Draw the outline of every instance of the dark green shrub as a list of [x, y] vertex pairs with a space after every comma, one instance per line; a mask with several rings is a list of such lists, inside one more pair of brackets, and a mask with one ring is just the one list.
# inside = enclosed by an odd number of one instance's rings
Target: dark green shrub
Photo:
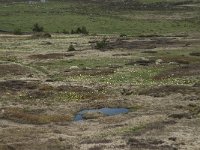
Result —
[[72, 29], [71, 32], [71, 34], [85, 34], [85, 35], [89, 34], [89, 33], [86, 28], [85, 26], [80, 27], [82, 28], [79, 27], [75, 30]]
[[105, 38], [101, 41], [97, 42], [95, 48], [98, 49], [102, 49], [106, 48], [107, 44], [106, 38]]
[[75, 32], [72, 28], [71, 33], [71, 34], [75, 34]]
[[73, 45], [71, 43], [69, 47], [68, 46], [68, 51], [75, 51], [75, 49]]
[[34, 25], [32, 29], [33, 32], [43, 32], [44, 30], [44, 28], [37, 23], [35, 24]]
[[76, 30], [77, 35], [78, 34], [82, 33], [81, 27], [80, 29], [79, 26]]
[[22, 33], [21, 29], [17, 28], [19, 29], [16, 29], [12, 32], [16, 35], [22, 35]]
[[127, 37], [127, 35], [122, 33], [121, 32], [120, 37]]
[[65, 34], [69, 34], [69, 31], [66, 31], [64, 28], [63, 33]]
[[81, 32], [83, 34], [89, 34], [89, 33], [84, 25], [83, 27], [82, 25]]

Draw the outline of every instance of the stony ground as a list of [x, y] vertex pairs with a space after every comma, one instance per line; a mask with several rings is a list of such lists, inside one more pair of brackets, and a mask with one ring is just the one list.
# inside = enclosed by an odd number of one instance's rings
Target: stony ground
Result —
[[[167, 35], [163, 37], [120, 37], [116, 35], [103, 35], [91, 36], [75, 35], [53, 34], [51, 38], [36, 38], [30, 35], [18, 35], [0, 34], [0, 149], [7, 150], [34, 150], [38, 149], [59, 150], [73, 149], [90, 150], [152, 149], [167, 150], [184, 149], [191, 150], [200, 149], [200, 76], [200, 39], [198, 34], [188, 35]], [[80, 122], [73, 121], [75, 114], [84, 109], [101, 108], [105, 107], [116, 108], [121, 107], [130, 109], [128, 113], [112, 116], [100, 116], [93, 119], [84, 120]], [[106, 37], [106, 43], [102, 49], [96, 49], [96, 43]], [[76, 51], [67, 51], [70, 44], [75, 47]]]

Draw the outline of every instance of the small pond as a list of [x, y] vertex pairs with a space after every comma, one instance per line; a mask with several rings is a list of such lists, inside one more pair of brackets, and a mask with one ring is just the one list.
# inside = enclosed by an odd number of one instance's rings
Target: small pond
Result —
[[102, 108], [100, 109], [86, 109], [81, 111], [77, 113], [74, 119], [74, 121], [79, 121], [84, 119], [83, 116], [84, 114], [89, 113], [94, 113], [92, 112], [96, 113], [100, 113], [106, 116], [111, 116], [115, 115], [128, 113], [129, 110], [126, 108]]

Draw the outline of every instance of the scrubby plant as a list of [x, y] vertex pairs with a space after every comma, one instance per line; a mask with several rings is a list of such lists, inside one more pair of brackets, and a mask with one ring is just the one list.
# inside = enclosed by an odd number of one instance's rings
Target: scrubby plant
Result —
[[32, 31], [35, 32], [43, 32], [44, 30], [44, 28], [37, 23], [33, 25]]
[[105, 38], [103, 38], [103, 40], [96, 43], [96, 44], [95, 48], [98, 49], [102, 49], [106, 48], [107, 44], [107, 39]]
[[85, 26], [81, 26], [83, 27], [79, 27], [75, 30], [72, 29], [71, 32], [71, 34], [85, 34], [85, 35], [89, 34], [89, 33]]
[[76, 30], [77, 35], [78, 34], [82, 33], [82, 31], [80, 27], [79, 26]]
[[67, 34], [69, 34], [69, 31], [66, 31], [64, 28], [62, 33]]
[[71, 34], [75, 34], [75, 32], [72, 28], [71, 33]]
[[49, 33], [35, 33], [30, 37], [33, 38], [51, 38], [51, 34]]
[[127, 37], [127, 35], [123, 33], [122, 34], [121, 32], [120, 37]]
[[22, 33], [21, 29], [18, 28], [16, 29], [12, 32], [16, 35], [22, 35]]
[[75, 49], [73, 45], [71, 43], [69, 47], [68, 46], [68, 51], [75, 51]]
[[82, 34], [89, 34], [89, 33], [85, 26], [82, 26], [81, 30]]

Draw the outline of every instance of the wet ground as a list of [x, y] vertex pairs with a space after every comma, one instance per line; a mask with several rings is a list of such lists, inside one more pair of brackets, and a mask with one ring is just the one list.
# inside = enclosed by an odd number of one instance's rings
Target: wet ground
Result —
[[[200, 77], [199, 36], [190, 35], [182, 37], [169, 36], [163, 37], [120, 37], [116, 35], [92, 36], [53, 34], [51, 38], [35, 39], [30, 38], [31, 35], [22, 35], [18, 36], [1, 34], [0, 44], [0, 149], [11, 150], [34, 150], [38, 149], [59, 150], [73, 149], [76, 150], [102, 150], [157, 149], [161, 150], [190, 149], [198, 150], [200, 147]], [[106, 36], [108, 45], [102, 49], [94, 49], [96, 41], [100, 41]], [[76, 50], [72, 52], [67, 50], [72, 42]], [[81, 121], [75, 121], [78, 114], [78, 119], [84, 119]]]

